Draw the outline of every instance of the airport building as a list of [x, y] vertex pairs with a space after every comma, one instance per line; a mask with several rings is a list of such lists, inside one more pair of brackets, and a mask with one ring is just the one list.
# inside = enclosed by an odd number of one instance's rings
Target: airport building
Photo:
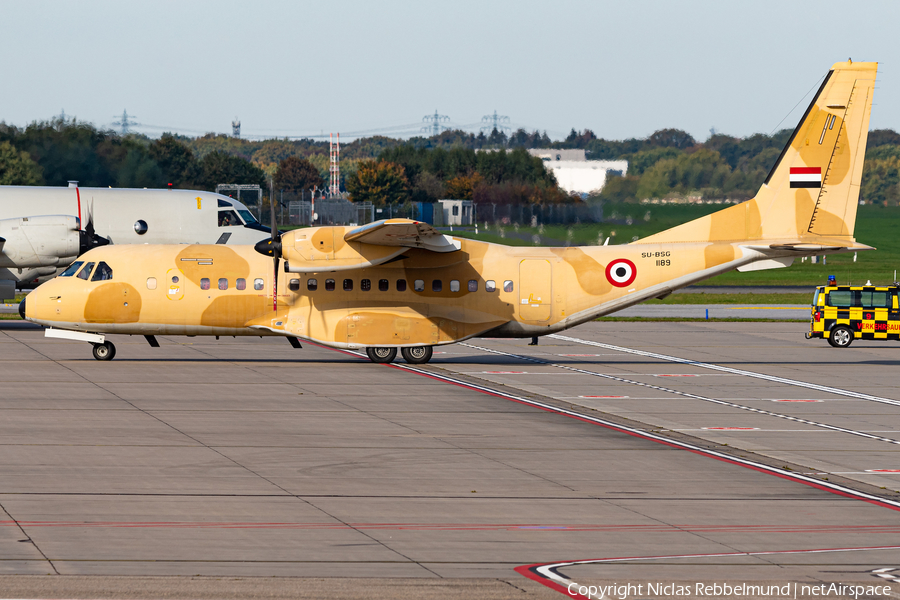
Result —
[[607, 160], [587, 160], [584, 149], [528, 149], [529, 154], [541, 158], [546, 168], [553, 173], [560, 187], [567, 192], [571, 193], [588, 194], [602, 190], [609, 174], [622, 175], [627, 174], [628, 162], [624, 160], [611, 161]]

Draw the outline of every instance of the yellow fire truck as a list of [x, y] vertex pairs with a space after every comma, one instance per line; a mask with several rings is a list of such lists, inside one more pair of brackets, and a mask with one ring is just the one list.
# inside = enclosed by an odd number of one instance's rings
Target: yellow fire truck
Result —
[[898, 295], [900, 283], [892, 286], [820, 286], [816, 289], [811, 310], [810, 331], [806, 334], [806, 338], [825, 338], [833, 347], [846, 348], [856, 339], [881, 340], [900, 340], [900, 309], [898, 309]]

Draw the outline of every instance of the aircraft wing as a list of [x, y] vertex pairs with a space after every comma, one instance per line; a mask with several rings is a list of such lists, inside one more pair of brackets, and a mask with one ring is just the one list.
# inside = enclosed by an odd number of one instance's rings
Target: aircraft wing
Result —
[[460, 249], [459, 242], [454, 242], [451, 238], [440, 233], [427, 223], [403, 219], [391, 219], [374, 222], [351, 230], [344, 235], [344, 240], [348, 242], [356, 242], [381, 246], [420, 248], [436, 252], [452, 252]]

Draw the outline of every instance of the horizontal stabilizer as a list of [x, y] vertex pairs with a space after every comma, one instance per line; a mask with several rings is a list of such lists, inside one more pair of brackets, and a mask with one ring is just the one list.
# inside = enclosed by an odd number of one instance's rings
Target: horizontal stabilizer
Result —
[[823, 238], [822, 243], [813, 243], [801, 241], [775, 243], [764, 245], [741, 245], [743, 247], [765, 253], [771, 253], [774, 251], [787, 251], [805, 254], [822, 253], [827, 253], [873, 250], [873, 247], [853, 241], [829, 240]]
[[760, 260], [744, 265], [737, 267], [738, 272], [746, 272], [764, 270], [779, 268], [784, 268], [792, 265], [794, 261], [794, 257], [780, 257], [782, 258], [766, 259]]
[[436, 231], [430, 224], [406, 219], [391, 219], [378, 221], [349, 231], [344, 236], [344, 240], [348, 242], [356, 242], [374, 245], [413, 248], [420, 248], [435, 252], [452, 252], [460, 249], [460, 242], [454, 242], [451, 238]]

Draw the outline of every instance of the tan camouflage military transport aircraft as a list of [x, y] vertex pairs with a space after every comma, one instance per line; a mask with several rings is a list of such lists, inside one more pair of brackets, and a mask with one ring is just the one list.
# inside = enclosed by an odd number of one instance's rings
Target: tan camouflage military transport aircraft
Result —
[[192, 245], [104, 246], [87, 252], [58, 278], [43, 284], [28, 296], [24, 314], [28, 320], [47, 326], [46, 335], [90, 342], [96, 359], [109, 360], [116, 353], [106, 334], [140, 334], [156, 345], [155, 335], [282, 335], [298, 346], [297, 337], [336, 348], [365, 349], [373, 362], [392, 362], [399, 348], [407, 362], [424, 363], [431, 359], [433, 347], [478, 336], [529, 337], [557, 332], [736, 268], [742, 271], [790, 266], [795, 257], [870, 249], [854, 240], [853, 236], [877, 63], [835, 63], [755, 198], [626, 245], [555, 248], [504, 246], [442, 235], [425, 223], [396, 219], [356, 227], [316, 227], [292, 231], [253, 246]]

